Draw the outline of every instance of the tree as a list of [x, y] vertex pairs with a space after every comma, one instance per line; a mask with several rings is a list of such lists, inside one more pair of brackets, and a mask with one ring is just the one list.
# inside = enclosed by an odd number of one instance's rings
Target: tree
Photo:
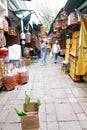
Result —
[[58, 12], [59, 11], [57, 10], [61, 8], [56, 9], [57, 8], [53, 9], [52, 8], [53, 5], [50, 5], [52, 4], [48, 2], [50, 1], [44, 0], [44, 3], [43, 1], [41, 2], [40, 2], [36, 0], [35, 1], [36, 5], [35, 3], [36, 7], [36, 10], [41, 20], [43, 25], [45, 26], [46, 32], [48, 32], [50, 28], [50, 26]]
[[36, 6], [36, 10], [38, 13], [38, 14], [41, 18], [41, 20], [46, 29], [47, 33], [49, 31], [51, 23], [52, 23], [59, 11], [65, 4], [67, 0], [62, 0], [61, 2], [57, 0], [35, 0]]
[[[34, 10], [40, 19], [40, 20], [45, 27], [47, 32], [49, 31], [50, 27], [51, 24], [60, 10], [64, 5], [67, 0], [60, 0], [62, 1], [58, 0], [32, 0], [32, 2], [27, 5], [29, 9], [32, 7], [33, 9], [34, 7]], [[30, 8], [29, 7], [29, 5], [31, 5]]]

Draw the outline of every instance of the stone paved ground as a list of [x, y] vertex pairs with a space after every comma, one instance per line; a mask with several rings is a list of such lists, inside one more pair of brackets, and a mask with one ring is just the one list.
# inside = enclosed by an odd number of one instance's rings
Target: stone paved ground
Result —
[[42, 104], [40, 108], [39, 117], [40, 115], [40, 130], [87, 130], [87, 83], [73, 82], [73, 81], [69, 76], [69, 75], [61, 71], [61, 63], [63, 59], [59, 57], [58, 59], [58, 63], [56, 64], [53, 63], [52, 59], [49, 58], [49, 55], [47, 60], [48, 64], [44, 66], [40, 66], [38, 62], [37, 63], [33, 63], [27, 67], [29, 71], [29, 81], [27, 84], [16, 86], [15, 90], [9, 91], [1, 91], [0, 94], [0, 130], [22, 130], [21, 125], [21, 121], [19, 115], [18, 117], [14, 109], [16, 107], [17, 107], [22, 109], [24, 101], [25, 95], [25, 90], [30, 95], [31, 99], [31, 101], [36, 101], [37, 98], [41, 98]]

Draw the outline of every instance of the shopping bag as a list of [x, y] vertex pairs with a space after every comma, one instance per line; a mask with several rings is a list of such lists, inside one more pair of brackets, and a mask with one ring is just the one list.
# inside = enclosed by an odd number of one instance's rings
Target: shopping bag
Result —
[[53, 54], [51, 50], [50, 55], [50, 57], [53, 57]]

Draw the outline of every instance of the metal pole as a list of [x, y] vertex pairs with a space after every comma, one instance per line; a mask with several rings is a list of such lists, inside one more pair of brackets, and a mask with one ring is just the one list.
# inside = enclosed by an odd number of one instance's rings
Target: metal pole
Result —
[[21, 19], [21, 32], [24, 32], [23, 23], [23, 19]]

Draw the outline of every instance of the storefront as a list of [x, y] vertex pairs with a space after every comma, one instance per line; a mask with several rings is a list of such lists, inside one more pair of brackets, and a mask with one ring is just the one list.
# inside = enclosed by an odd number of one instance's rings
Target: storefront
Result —
[[[84, 61], [84, 56], [85, 58], [87, 54], [86, 51], [86, 32], [86, 17], [87, 17], [86, 13], [87, 7], [86, 8], [87, 2], [86, 0], [79, 0], [79, 2], [75, 1], [68, 0], [64, 8], [60, 10], [60, 11], [54, 21], [52, 25], [51, 26], [50, 32], [51, 32], [53, 28], [53, 32], [55, 36], [59, 41], [60, 39], [60, 43], [62, 50], [65, 50], [65, 58], [63, 62], [62, 68], [64, 72], [67, 72], [74, 81], [83, 81], [81, 80], [87, 81], [87, 71], [86, 67], [87, 63], [85, 59]], [[83, 70], [82, 72], [80, 71]], [[83, 44], [84, 42], [84, 46]], [[85, 51], [85, 53], [83, 52]], [[85, 47], [85, 50], [84, 49]]]

